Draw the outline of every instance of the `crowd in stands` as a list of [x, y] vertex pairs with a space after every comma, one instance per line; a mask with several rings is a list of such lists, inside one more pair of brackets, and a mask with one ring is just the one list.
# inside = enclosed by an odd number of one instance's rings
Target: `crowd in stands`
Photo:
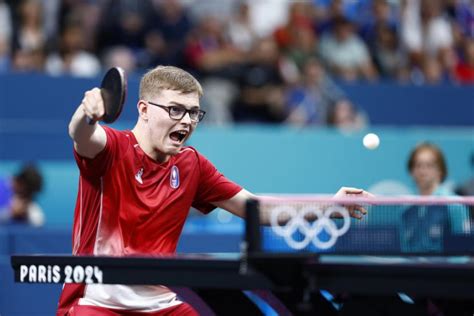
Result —
[[23, 72], [42, 72], [55, 76], [64, 74], [81, 77], [97, 76], [111, 66], [119, 65], [129, 72], [142, 72], [159, 64], [170, 64], [185, 68], [200, 78], [206, 92], [202, 106], [210, 111], [206, 121], [218, 124], [233, 122], [285, 122], [299, 126], [330, 124], [350, 128], [364, 126], [364, 118], [336, 84], [339, 80], [372, 82], [386, 80], [414, 84], [433, 84], [449, 82], [463, 84], [474, 84], [474, 0], [314, 0], [302, 1], [280, 0], [275, 1], [211, 0], [0, 0], [0, 73]]
[[45, 217], [42, 208], [36, 201], [37, 195], [42, 191], [43, 185], [43, 177], [40, 169], [33, 164], [24, 164], [12, 177], [0, 177], [0, 225], [19, 225], [27, 224], [32, 226], [39, 227], [43, 225], [45, 221]]

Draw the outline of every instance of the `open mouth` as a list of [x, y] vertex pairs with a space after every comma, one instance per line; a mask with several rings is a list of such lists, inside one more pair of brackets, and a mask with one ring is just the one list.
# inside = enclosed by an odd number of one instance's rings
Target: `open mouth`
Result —
[[175, 131], [171, 133], [170, 134], [170, 138], [174, 141], [176, 141], [182, 143], [188, 134], [188, 131], [184, 130], [177, 130], [179, 131]]

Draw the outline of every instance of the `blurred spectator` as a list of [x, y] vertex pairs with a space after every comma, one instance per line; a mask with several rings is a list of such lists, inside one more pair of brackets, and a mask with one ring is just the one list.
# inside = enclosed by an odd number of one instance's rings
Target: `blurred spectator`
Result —
[[201, 19], [196, 29], [191, 33], [185, 48], [185, 55], [188, 65], [191, 69], [199, 71], [202, 75], [214, 75], [229, 76], [232, 71], [232, 66], [243, 62], [243, 54], [230, 43], [225, 35], [223, 23], [216, 17], [212, 16], [208, 16]]
[[0, 0], [0, 37], [5, 39], [10, 40], [12, 35], [12, 20], [11, 11], [9, 5], [4, 0]]
[[131, 50], [126, 47], [122, 46], [118, 46], [116, 47], [112, 47], [106, 51], [103, 60], [104, 69], [108, 69], [112, 67], [120, 67], [127, 73], [133, 73], [136, 69], [136, 61], [135, 57], [132, 53]]
[[346, 80], [355, 80], [363, 78], [370, 80], [376, 79], [377, 74], [371, 60], [368, 49], [363, 41], [355, 34], [352, 23], [345, 18], [339, 17], [334, 20], [332, 31], [324, 33], [320, 41], [320, 53], [323, 60], [333, 74]]
[[23, 0], [18, 8], [18, 19], [15, 24], [13, 38], [15, 50], [32, 51], [45, 48], [46, 42], [46, 36], [44, 30], [43, 12], [41, 4], [38, 0]]
[[397, 22], [398, 22], [390, 4], [388, 0], [373, 0], [371, 7], [371, 13], [368, 17], [367, 20], [361, 23], [360, 32], [362, 38], [367, 42], [369, 46], [373, 46], [373, 42], [374, 42], [377, 36], [377, 29], [380, 27], [388, 28], [397, 34]]
[[59, 20], [58, 16], [61, 5], [62, 0], [39, 0], [41, 4], [42, 9], [43, 21], [43, 27], [46, 38], [48, 43], [54, 40], [58, 33], [59, 28], [58, 24]]
[[308, 59], [314, 58], [318, 56], [317, 37], [313, 28], [312, 13], [313, 9], [310, 2], [293, 2], [290, 6], [289, 20], [285, 25], [276, 29], [274, 33], [274, 37], [279, 47], [281, 55], [279, 65], [281, 74], [286, 84], [293, 85], [298, 83], [303, 75], [304, 67]]
[[327, 75], [318, 60], [313, 57], [307, 61], [303, 67], [303, 73], [301, 83], [289, 88], [287, 94], [287, 111], [288, 113], [287, 122], [294, 125], [304, 126], [307, 125], [325, 125], [328, 118], [328, 109], [333, 104], [344, 97], [343, 93], [332, 81]]
[[365, 116], [357, 110], [353, 103], [346, 99], [342, 99], [330, 105], [328, 116], [328, 125], [338, 129], [342, 131], [355, 131], [363, 129], [367, 125], [367, 120]]
[[220, 125], [220, 126], [232, 124], [233, 120], [232, 109], [233, 103], [239, 92], [237, 86], [234, 81], [218, 77], [207, 77], [202, 80], [202, 87], [205, 92], [201, 100], [201, 106], [206, 112], [206, 118], [203, 122], [203, 124], [216, 125]]
[[424, 71], [429, 71], [436, 67], [427, 67], [423, 64], [426, 59], [431, 58], [428, 62], [429, 66], [435, 62], [439, 63], [442, 72], [444, 73], [451, 69], [454, 63], [454, 53], [453, 46], [454, 42], [452, 30], [450, 23], [442, 14], [440, 0], [406, 0], [403, 2], [402, 15], [402, 31], [401, 35], [404, 47], [408, 50], [411, 63], [415, 67], [421, 67], [424, 75], [430, 76]]
[[294, 30], [294, 33], [289, 46], [288, 47], [285, 54], [291, 62], [293, 62], [298, 69], [302, 71], [307, 61], [310, 59], [318, 56], [317, 47], [317, 40], [314, 32], [312, 28], [306, 27], [301, 27]]
[[474, 38], [474, 2], [470, 0], [444, 0], [444, 10], [453, 23], [454, 26], [458, 28], [462, 35], [467, 37]]
[[418, 194], [423, 196], [430, 195], [436, 195], [445, 196], [454, 194], [448, 188], [441, 186], [441, 185], [446, 178], [448, 172], [446, 162], [443, 154], [440, 148], [433, 144], [429, 143], [421, 143], [414, 148], [410, 154], [409, 157], [407, 166], [411, 176], [412, 176], [418, 190]]
[[82, 39], [84, 49], [90, 52], [96, 52], [97, 48], [97, 42], [96, 44], [98, 33], [100, 20], [102, 19], [102, 12], [104, 1], [65, 0], [58, 0], [60, 3], [58, 23], [59, 25], [59, 30], [56, 34], [60, 34], [68, 25], [73, 24], [80, 25], [83, 33], [88, 35]]
[[36, 73], [44, 72], [44, 66], [46, 57], [43, 49], [39, 48], [33, 50], [19, 49], [14, 52], [12, 62], [12, 69], [16, 72], [38, 72]]
[[[135, 60], [134, 62], [140, 70], [146, 70], [152, 68], [157, 66], [155, 65], [174, 65], [182, 63], [182, 59], [179, 54], [174, 54], [170, 53], [170, 50], [162, 34], [159, 30], [154, 29], [148, 32], [145, 36], [145, 45], [144, 49], [135, 54], [136, 56], [132, 56]], [[123, 49], [129, 49], [126, 47], [122, 46]]]
[[[422, 252], [431, 251], [439, 252], [443, 250], [445, 240], [444, 238], [451, 234], [459, 234], [464, 232], [469, 229], [469, 217], [468, 210], [464, 207], [460, 205], [453, 205], [448, 207], [441, 205], [431, 205], [422, 207], [411, 207], [404, 211], [402, 224], [403, 230], [401, 235], [402, 247], [405, 251], [416, 252]], [[447, 176], [448, 171], [444, 156], [440, 148], [433, 144], [424, 142], [418, 145], [413, 149], [409, 156], [407, 167], [417, 187], [419, 195], [426, 196], [432, 195], [441, 196], [452, 196], [456, 194], [445, 186], [441, 186]]]
[[9, 5], [2, 0], [0, 0], [0, 73], [5, 73], [9, 69], [10, 63], [10, 59], [11, 49], [10, 45], [12, 33], [12, 24], [11, 13]]
[[367, 44], [371, 53], [376, 67], [381, 76], [392, 79], [403, 79], [407, 77], [406, 72], [406, 58], [399, 44], [397, 19], [393, 9], [388, 0], [373, 0], [371, 7], [371, 13], [365, 23], [361, 24], [360, 31], [361, 36]]
[[37, 194], [42, 190], [43, 180], [41, 173], [34, 165], [25, 165], [12, 177], [11, 181], [4, 181], [0, 188], [3, 192], [0, 193], [0, 203], [0, 223], [12, 223], [23, 223], [35, 226], [42, 226], [45, 220], [43, 212], [40, 206], [34, 201]]
[[259, 38], [270, 36], [278, 27], [285, 24], [288, 20], [288, 16], [290, 11], [289, 6], [296, 1], [290, 0], [257, 1], [246, 0], [249, 7], [249, 11], [252, 28], [256, 33]]
[[134, 52], [141, 50], [145, 45], [145, 35], [151, 29], [150, 21], [155, 18], [152, 4], [150, 0], [143, 0], [139, 1], [133, 0], [105, 0], [102, 9], [98, 32], [98, 48], [100, 53], [102, 53], [111, 47], [118, 46], [126, 46]]
[[47, 40], [46, 35], [44, 30], [43, 11], [41, 4], [38, 0], [24, 0], [17, 6], [18, 12], [18, 19], [15, 20], [13, 36], [13, 49], [12, 68], [16, 71], [43, 71], [44, 65], [46, 44]]
[[241, 50], [245, 52], [249, 52], [254, 45], [257, 39], [257, 35], [255, 31], [252, 26], [250, 18], [250, 8], [248, 3], [244, 1], [239, 0], [236, 11], [234, 15], [228, 23], [227, 28], [227, 33], [229, 38], [232, 45]]
[[322, 34], [330, 31], [333, 29], [335, 21], [340, 18], [346, 18], [350, 12], [354, 12], [355, 10], [354, 6], [355, 2], [347, 3], [349, 1], [341, 0], [315, 0], [315, 27], [318, 34]]
[[255, 47], [252, 51], [249, 62], [245, 65], [238, 80], [240, 93], [235, 103], [233, 111], [234, 119], [239, 122], [250, 122], [273, 123], [283, 122], [285, 116], [283, 86], [283, 79], [280, 72], [278, 64], [280, 56], [277, 45], [271, 37], [267, 37], [257, 42]]
[[373, 49], [373, 58], [376, 66], [381, 76], [391, 79], [398, 79], [404, 81], [408, 79], [408, 68], [406, 56], [402, 50], [399, 44], [398, 36], [395, 30], [386, 25], [377, 27], [372, 49]]
[[[203, 89], [206, 91], [203, 97], [203, 107], [211, 115], [206, 119], [207, 123], [220, 125], [228, 123], [232, 121], [231, 107], [237, 92], [237, 79], [242, 71], [243, 64], [245, 63], [247, 53], [235, 47], [226, 35], [224, 24], [220, 19], [214, 16], [203, 16], [199, 22], [198, 26], [190, 33], [185, 50], [185, 56], [189, 67], [203, 77], [202, 82]], [[270, 55], [269, 59], [273, 59]]]
[[80, 77], [92, 77], [98, 75], [101, 70], [101, 65], [99, 60], [92, 54], [85, 51], [83, 39], [86, 37], [80, 25], [76, 24], [68, 24], [62, 32], [59, 46], [59, 52], [49, 55], [46, 64], [46, 70], [49, 74], [54, 75], [71, 74], [69, 75]]
[[468, 84], [474, 84], [474, 39], [470, 38], [465, 40], [464, 47], [464, 52], [463, 56], [459, 60], [454, 70], [454, 76], [457, 81], [461, 83]]
[[310, 2], [291, 2], [289, 9], [289, 14], [287, 23], [283, 25], [276, 28], [274, 32], [274, 37], [280, 49], [287, 50], [295, 41], [295, 37], [300, 29], [309, 29], [312, 27], [311, 6]]
[[[194, 26], [189, 16], [188, 10], [182, 5], [182, 1], [178, 0], [153, 0], [154, 15], [151, 20], [151, 29], [145, 36], [145, 44], [148, 51], [152, 51], [156, 52], [153, 56], [161, 62], [150, 64], [147, 68], [155, 67], [159, 64], [171, 64], [179, 66], [183, 64], [183, 51], [186, 38]], [[160, 39], [164, 44], [158, 50]], [[153, 46], [155, 50], [151, 49]]]

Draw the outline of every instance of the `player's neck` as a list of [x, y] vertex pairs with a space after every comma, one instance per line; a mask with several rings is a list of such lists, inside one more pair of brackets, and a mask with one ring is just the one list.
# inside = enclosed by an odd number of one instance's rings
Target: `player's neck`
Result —
[[159, 163], [163, 163], [169, 160], [170, 156], [155, 150], [151, 144], [150, 138], [145, 129], [138, 122], [132, 130], [132, 134], [133, 133], [141, 150], [149, 157]]

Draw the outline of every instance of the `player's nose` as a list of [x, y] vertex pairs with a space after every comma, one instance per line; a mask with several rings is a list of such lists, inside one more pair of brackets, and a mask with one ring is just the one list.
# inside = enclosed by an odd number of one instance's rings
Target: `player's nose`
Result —
[[189, 110], [188, 113], [187, 111], [181, 120], [181, 122], [187, 124], [191, 124], [193, 122], [190, 115], [190, 114]]

